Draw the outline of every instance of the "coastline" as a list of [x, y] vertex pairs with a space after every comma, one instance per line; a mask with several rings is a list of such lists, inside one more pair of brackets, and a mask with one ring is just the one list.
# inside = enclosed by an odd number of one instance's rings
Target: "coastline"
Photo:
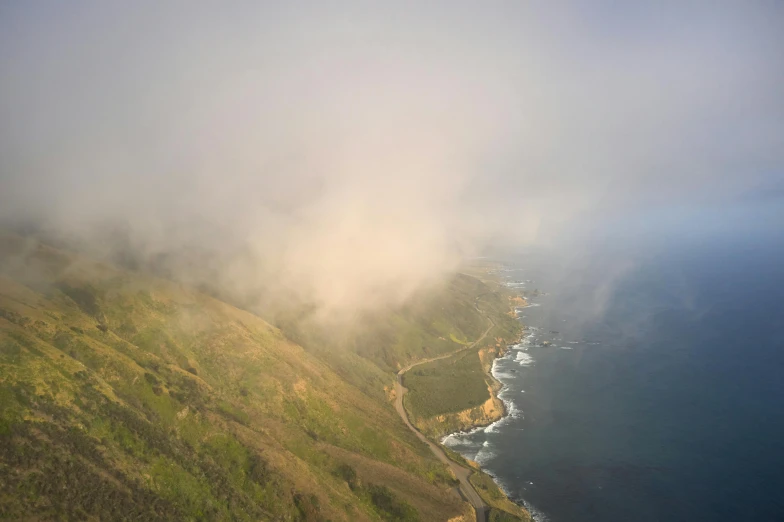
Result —
[[501, 406], [501, 413], [487, 422], [475, 423], [466, 426], [456, 431], [452, 431], [438, 437], [439, 444], [446, 446], [445, 442], [449, 437], [462, 435], [489, 428], [508, 417], [511, 413], [510, 409], [506, 402], [500, 395], [506, 385], [496, 378], [493, 374], [495, 366], [495, 361], [507, 355], [509, 348], [507, 347], [504, 351], [498, 354], [493, 358], [489, 370], [486, 371], [486, 375], [490, 378], [493, 384], [490, 386], [491, 400], [497, 401]]
[[480, 428], [485, 428], [505, 418], [510, 412], [508, 405], [499, 395], [502, 391], [504, 386], [492, 373], [496, 360], [507, 355], [511, 345], [497, 341], [498, 345], [482, 348], [476, 352], [480, 360], [485, 378], [489, 380], [487, 386], [488, 398], [484, 403], [456, 412], [440, 414], [427, 418], [417, 418], [415, 422], [418, 428], [435, 440], [441, 441], [450, 434], [469, 431]]
[[[492, 512], [508, 513], [514, 520], [529, 521], [533, 520], [525, 506], [511, 501], [506, 492], [493, 476], [482, 469], [480, 464], [467, 459], [444, 443], [445, 439], [454, 434], [480, 429], [490, 429], [495, 424], [513, 415], [513, 405], [507, 403], [501, 396], [506, 385], [494, 375], [497, 360], [508, 355], [512, 347], [521, 342], [526, 329], [519, 320], [518, 306], [529, 304], [523, 297], [506, 289], [506, 313], [498, 307], [482, 312], [475, 303], [474, 307], [488, 320], [489, 326], [478, 339], [461, 350], [416, 362], [398, 370], [394, 398], [396, 409], [411, 430], [421, 439], [431, 446], [431, 450], [452, 469], [460, 483], [461, 495], [474, 506], [478, 520], [486, 520]], [[481, 371], [473, 375], [481, 375], [487, 388], [488, 398], [482, 403], [457, 412], [438, 414], [425, 418], [409, 416], [402, 397], [409, 390], [403, 386], [403, 376], [414, 367], [441, 359], [447, 359], [471, 351], [478, 357]], [[494, 280], [494, 286], [506, 286]], [[495, 336], [488, 336], [495, 329]], [[502, 313], [506, 318], [500, 319]]]
[[[503, 483], [492, 473], [488, 470], [478, 461], [470, 459], [448, 445], [446, 441], [451, 437], [459, 437], [472, 434], [482, 430], [492, 430], [494, 426], [504, 421], [514, 414], [513, 404], [511, 410], [505, 400], [500, 396], [507, 386], [494, 376], [495, 363], [498, 359], [509, 355], [510, 345], [494, 357], [490, 369], [486, 372], [495, 385], [492, 392], [493, 398], [502, 405], [503, 413], [489, 423], [478, 423], [440, 436], [437, 440], [439, 445], [447, 450], [446, 453], [450, 459], [454, 458], [450, 453], [458, 455], [462, 460], [466, 462], [479, 474], [490, 478], [495, 487], [503, 494], [505, 500], [522, 510], [529, 521], [546, 520], [541, 513], [521, 499], [513, 499]], [[525, 329], [522, 335], [517, 344], [524, 341]]]
[[[458, 437], [476, 432], [480, 430], [488, 430], [498, 423], [502, 422], [513, 414], [513, 410], [501, 396], [506, 386], [494, 374], [497, 360], [508, 355], [512, 346], [522, 344], [530, 334], [526, 335], [529, 329], [521, 324], [521, 331], [516, 343], [504, 345], [500, 350], [494, 350], [489, 366], [485, 371], [492, 383], [490, 387], [491, 399], [501, 404], [501, 413], [495, 418], [491, 419], [487, 422], [480, 422], [469, 425], [442, 435], [437, 438], [439, 445], [459, 455], [467, 462], [478, 471], [490, 477], [497, 487], [505, 496], [508, 501], [518, 506], [529, 514], [531, 520], [535, 520], [529, 507], [522, 501], [516, 501], [509, 497], [509, 493], [493, 474], [484, 468], [479, 462], [471, 460], [452, 449], [446, 442], [450, 437]], [[517, 320], [521, 308], [532, 306], [530, 302], [524, 299], [522, 306], [512, 306], [512, 312]], [[513, 301], [522, 298], [516, 297]]]
[[[508, 316], [513, 317], [517, 323], [517, 327], [513, 335], [495, 337], [487, 344], [476, 351], [487, 383], [488, 399], [481, 404], [458, 411], [440, 414], [425, 418], [417, 418], [415, 424], [432, 439], [440, 441], [453, 434], [469, 432], [481, 428], [487, 428], [509, 416], [513, 409], [501, 396], [505, 385], [493, 374], [496, 360], [506, 356], [512, 347], [522, 343], [528, 329], [519, 320], [520, 310], [531, 305], [528, 300], [516, 293], [510, 291]], [[504, 286], [496, 281], [495, 285]], [[479, 340], [473, 344], [478, 344]]]
[[[496, 361], [508, 355], [511, 348], [524, 342], [528, 328], [521, 323], [521, 327], [515, 343], [503, 342], [499, 344], [497, 338], [495, 347], [482, 348], [477, 351], [483, 366], [484, 372], [491, 382], [488, 388], [490, 395], [488, 402], [492, 401], [499, 406], [500, 411], [493, 416], [472, 422], [468, 422], [457, 429], [435, 435], [437, 439], [442, 445], [444, 440], [450, 436], [488, 428], [494, 424], [503, 420], [513, 412], [501, 395], [506, 385], [494, 375]], [[521, 300], [524, 304], [520, 306], [512, 305], [511, 312], [517, 321], [519, 317], [519, 309], [533, 305], [526, 300], [518, 296], [511, 299], [515, 304]], [[481, 407], [481, 406], [453, 414], [437, 416], [443, 423], [444, 417], [463, 414]]]

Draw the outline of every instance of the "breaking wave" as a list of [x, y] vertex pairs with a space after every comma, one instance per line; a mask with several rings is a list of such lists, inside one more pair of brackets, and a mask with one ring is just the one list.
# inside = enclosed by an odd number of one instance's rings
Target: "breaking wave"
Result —
[[479, 444], [470, 438], [471, 436], [477, 434], [475, 433], [485, 430], [481, 426], [470, 430], [457, 432], [447, 435], [441, 439], [440, 443], [450, 447], [461, 445], [470, 446]]
[[532, 365], [534, 361], [533, 357], [525, 351], [519, 351], [516, 355], [515, 360], [520, 366], [527, 367]]

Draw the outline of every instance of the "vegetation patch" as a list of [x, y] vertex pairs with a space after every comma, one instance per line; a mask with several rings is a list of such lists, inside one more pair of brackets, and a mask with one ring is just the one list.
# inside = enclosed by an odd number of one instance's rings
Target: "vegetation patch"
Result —
[[486, 376], [476, 350], [470, 349], [451, 357], [417, 366], [404, 374], [403, 384], [409, 391], [405, 397], [407, 409], [416, 418], [427, 418], [442, 414], [458, 412], [481, 405], [490, 398]]
[[400, 522], [415, 522], [419, 520], [416, 510], [408, 503], [400, 499], [388, 488], [384, 486], [374, 485], [368, 486], [368, 493], [374, 506], [376, 507], [385, 520]]
[[479, 471], [474, 473], [470, 476], [469, 480], [483, 500], [491, 508], [489, 520], [496, 520], [500, 522], [524, 520], [523, 521], [530, 522], [530, 516], [526, 511], [516, 504], [510, 501], [503, 491], [502, 492], [490, 476], [485, 473]]

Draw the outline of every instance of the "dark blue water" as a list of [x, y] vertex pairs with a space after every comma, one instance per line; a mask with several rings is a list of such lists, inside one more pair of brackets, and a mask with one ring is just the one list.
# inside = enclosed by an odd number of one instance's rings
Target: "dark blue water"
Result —
[[537, 305], [521, 310], [524, 323], [533, 327], [527, 340], [495, 363], [495, 375], [506, 385], [502, 395], [512, 414], [489, 428], [449, 437], [445, 442], [485, 467], [516, 501], [524, 501], [540, 520], [555, 522], [584, 521], [649, 521], [784, 520], [784, 250], [778, 245], [739, 242], [735, 245], [685, 246], [629, 254], [599, 250], [565, 260], [545, 257], [517, 258], [510, 264], [520, 269], [504, 274], [509, 281], [528, 280], [526, 290], [537, 288], [549, 294], [532, 300]]

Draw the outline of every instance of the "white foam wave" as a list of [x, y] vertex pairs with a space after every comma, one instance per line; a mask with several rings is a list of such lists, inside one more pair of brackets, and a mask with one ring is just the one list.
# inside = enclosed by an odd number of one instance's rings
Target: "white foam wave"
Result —
[[490, 372], [493, 377], [497, 380], [503, 382], [503, 378], [512, 378], [514, 374], [507, 372], [503, 372], [501, 368], [499, 368], [499, 362], [503, 359], [495, 359], [491, 366]]
[[506, 387], [498, 394], [499, 399], [503, 402], [506, 411], [506, 415], [484, 428], [484, 432], [487, 434], [493, 434], [498, 432], [499, 428], [507, 424], [513, 420], [524, 418], [524, 414], [506, 395], [510, 390]]
[[528, 353], [523, 351], [520, 351], [516, 353], [515, 361], [516, 360], [520, 366], [527, 367], [532, 365], [534, 361], [533, 357], [531, 357]]
[[478, 450], [479, 446], [478, 442], [474, 441], [469, 434], [465, 434], [461, 435], [457, 434], [451, 434], [443, 439], [441, 442], [444, 445], [448, 447], [460, 447], [465, 450]]
[[560, 349], [565, 350], [573, 350], [573, 347], [569, 346], [561, 346]]
[[531, 516], [532, 520], [535, 522], [548, 522], [549, 520], [547, 516], [542, 512], [537, 509], [529, 502], [523, 499], [521, 499], [524, 506]]
[[501, 371], [496, 370], [496, 371], [492, 373], [493, 377], [497, 380], [502, 382], [505, 380], [509, 380], [514, 378], [515, 374], [511, 372], [507, 372]]
[[529, 346], [534, 343], [536, 339], [535, 337], [535, 333], [533, 332], [524, 337], [520, 342], [519, 345], [522, 349]]
[[480, 450], [476, 454], [472, 460], [483, 466], [490, 460], [496, 456], [496, 452], [491, 449], [489, 441], [485, 441]]
[[461, 431], [450, 434], [443, 437], [440, 442], [447, 446], [451, 446], [455, 445], [462, 444], [472, 445], [476, 443], [469, 438], [478, 432], [483, 430], [482, 426], [466, 431]]
[[[505, 416], [484, 428], [484, 432], [487, 434], [497, 433], [498, 428], [513, 420], [511, 419], [521, 418], [523, 414], [508, 396], [512, 392], [505, 383], [497, 395], [499, 399], [503, 402], [506, 412]], [[498, 363], [503, 359], [496, 359], [493, 363], [491, 370], [491, 374], [498, 380], [502, 382], [504, 377], [512, 377], [513, 374], [499, 371]]]

